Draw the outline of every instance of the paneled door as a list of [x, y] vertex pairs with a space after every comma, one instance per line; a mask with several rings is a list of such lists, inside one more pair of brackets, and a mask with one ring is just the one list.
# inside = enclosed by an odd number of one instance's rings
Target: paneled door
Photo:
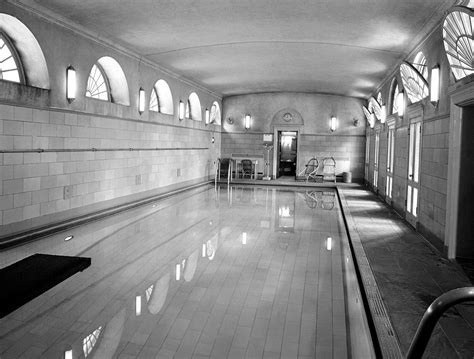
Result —
[[388, 127], [388, 131], [387, 136], [388, 136], [387, 147], [387, 172], [385, 192], [386, 201], [391, 204], [393, 187], [394, 163], [394, 155], [395, 133], [395, 127], [396, 126], [392, 125]]
[[409, 133], [409, 146], [408, 169], [407, 187], [406, 208], [406, 219], [412, 226], [416, 228], [416, 224], [418, 220], [418, 214], [419, 194], [420, 188], [419, 184], [420, 174], [421, 141], [422, 122], [415, 122], [410, 124]]
[[375, 134], [375, 139], [374, 160], [374, 164], [373, 183], [374, 191], [377, 191], [378, 187], [378, 183], [379, 163], [379, 155], [380, 137], [380, 133], [378, 130]]

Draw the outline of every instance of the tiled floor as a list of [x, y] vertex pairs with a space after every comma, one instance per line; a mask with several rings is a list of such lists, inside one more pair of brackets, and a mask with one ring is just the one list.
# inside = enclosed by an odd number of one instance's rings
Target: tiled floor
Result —
[[[0, 320], [0, 355], [2, 359], [17, 358], [55, 358], [70, 353], [72, 358], [84, 357], [153, 358], [344, 358], [348, 356], [347, 323], [341, 242], [342, 230], [334, 195], [315, 194], [313, 198], [307, 196], [303, 189], [299, 192], [244, 186], [216, 193], [213, 189], [179, 196], [184, 200], [177, 205], [176, 199], [167, 199], [155, 205], [133, 210], [5, 252], [0, 253], [1, 268], [35, 252], [93, 257], [91, 267], [67, 280], [4, 318]], [[74, 240], [64, 242], [66, 234], [74, 234]]]
[[[434, 299], [443, 293], [455, 288], [474, 285], [457, 263], [446, 260], [421, 236], [410, 227], [372, 193], [359, 186], [340, 188], [347, 201], [383, 299], [400, 342], [403, 353], [407, 351], [424, 312]], [[457, 305], [442, 318], [427, 347], [426, 358], [463, 358], [470, 359], [474, 358], [474, 302], [461, 305]]]

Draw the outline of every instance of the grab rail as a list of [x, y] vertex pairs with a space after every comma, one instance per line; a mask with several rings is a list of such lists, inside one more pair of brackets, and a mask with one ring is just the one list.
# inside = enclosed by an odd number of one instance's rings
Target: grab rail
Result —
[[234, 162], [230, 161], [229, 162], [228, 171], [227, 182], [227, 186], [231, 185], [230, 184], [230, 181], [232, 173], [232, 163]]
[[436, 324], [445, 311], [456, 304], [469, 301], [474, 301], [474, 287], [464, 287], [462, 288], [457, 288], [443, 294], [433, 301], [424, 314], [410, 347], [407, 355], [407, 359], [421, 359]]

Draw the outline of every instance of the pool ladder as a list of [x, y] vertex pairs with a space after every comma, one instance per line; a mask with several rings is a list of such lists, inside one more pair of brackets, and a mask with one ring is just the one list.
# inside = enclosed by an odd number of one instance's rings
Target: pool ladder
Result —
[[[233, 161], [229, 161], [228, 171], [227, 178], [227, 186], [229, 186], [231, 181], [231, 177], [233, 172]], [[215, 178], [214, 180], [215, 186], [216, 189], [217, 187], [218, 180], [220, 180], [220, 163], [218, 160], [215, 173]]]
[[421, 359], [436, 324], [445, 311], [457, 304], [469, 301], [474, 301], [474, 287], [464, 287], [455, 289], [454, 289], [443, 294], [434, 301], [432, 303], [425, 312], [411, 344], [406, 359]]

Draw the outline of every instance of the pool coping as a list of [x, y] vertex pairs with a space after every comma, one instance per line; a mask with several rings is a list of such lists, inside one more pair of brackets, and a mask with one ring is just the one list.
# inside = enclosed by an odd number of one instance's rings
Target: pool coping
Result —
[[378, 348], [375, 348], [383, 358], [387, 358], [400, 359], [404, 358], [399, 342], [384, 303], [369, 262], [361, 241], [357, 227], [344, 194], [336, 187], [341, 211], [352, 251], [353, 259], [356, 264], [357, 273], [360, 280], [366, 303], [365, 303], [369, 310], [375, 336], [377, 341]]

